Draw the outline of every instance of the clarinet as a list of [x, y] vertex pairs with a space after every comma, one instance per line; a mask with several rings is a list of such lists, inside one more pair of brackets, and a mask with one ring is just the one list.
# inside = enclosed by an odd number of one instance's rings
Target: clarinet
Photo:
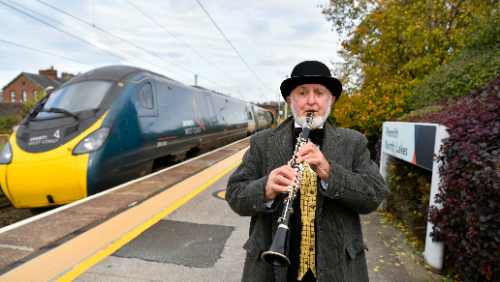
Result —
[[302, 132], [299, 136], [292, 159], [287, 164], [294, 169], [298, 174], [294, 186], [288, 188], [288, 194], [284, 201], [284, 208], [281, 216], [278, 220], [279, 225], [270, 250], [263, 253], [261, 258], [268, 263], [278, 267], [290, 266], [290, 261], [285, 253], [286, 249], [291, 212], [293, 214], [293, 202], [297, 195], [297, 192], [300, 187], [302, 175], [305, 169], [302, 163], [296, 161], [298, 152], [303, 145], [307, 143], [309, 133], [312, 128], [313, 115], [314, 111], [309, 111], [306, 117], [306, 120], [302, 128]]

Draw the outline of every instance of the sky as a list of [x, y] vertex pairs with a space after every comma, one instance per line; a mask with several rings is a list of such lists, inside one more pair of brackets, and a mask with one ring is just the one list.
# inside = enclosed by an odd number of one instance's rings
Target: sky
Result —
[[187, 85], [194, 85], [196, 73], [200, 86], [245, 100], [260, 103], [278, 100], [280, 83], [289, 76], [294, 66], [305, 60], [318, 60], [333, 68], [332, 63], [342, 61], [337, 52], [341, 48], [338, 36], [317, 5], [325, 4], [326, 0], [290, 0], [286, 1], [268, 0], [243, 1], [239, 0], [147, 0], [88, 0], [74, 1], [52, 0], [0, 0], [0, 85], [0, 89], [22, 72], [35, 73], [53, 66], [60, 76], [62, 72], [77, 74], [108, 65], [131, 65], [157, 72]]

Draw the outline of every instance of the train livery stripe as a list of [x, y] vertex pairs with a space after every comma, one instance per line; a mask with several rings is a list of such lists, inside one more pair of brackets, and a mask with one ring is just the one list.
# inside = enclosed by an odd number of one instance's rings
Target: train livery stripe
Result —
[[55, 279], [59, 281], [71, 281], [96, 264], [139, 235], [148, 228], [178, 208], [226, 174], [239, 164], [244, 154], [248, 148], [242, 150], [162, 192], [154, 197], [119, 214], [100, 225], [88, 231], [68, 242], [29, 261], [4, 275], [1, 279], [17, 281], [29, 276], [31, 281], [47, 281]]
[[153, 79], [151, 80], [155, 79], [152, 77], [147, 77], [142, 79], [138, 81], [123, 80], [125, 81], [137, 84], [137, 83], [141, 83], [143, 81], [149, 79]]

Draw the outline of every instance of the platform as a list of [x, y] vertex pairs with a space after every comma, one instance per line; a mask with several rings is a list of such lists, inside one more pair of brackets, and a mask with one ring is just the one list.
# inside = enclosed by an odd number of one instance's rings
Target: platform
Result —
[[[249, 217], [240, 217], [231, 210], [224, 198], [228, 178], [240, 162], [243, 155], [248, 148], [248, 138], [192, 160], [112, 189], [106, 192], [56, 210], [47, 215], [34, 218], [5, 230], [0, 229], [0, 256], [3, 260], [11, 254], [22, 257], [0, 269], [0, 281], [219, 281], [241, 281], [245, 252], [242, 247], [248, 237]], [[370, 281], [387, 282], [441, 281], [441, 277], [426, 270], [420, 263], [424, 259], [405, 244], [404, 235], [385, 223], [383, 218], [373, 213], [361, 216], [363, 232], [368, 248], [367, 259]]]

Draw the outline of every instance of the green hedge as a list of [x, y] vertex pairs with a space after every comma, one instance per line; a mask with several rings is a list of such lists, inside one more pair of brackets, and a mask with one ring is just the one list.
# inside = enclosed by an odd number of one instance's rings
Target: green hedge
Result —
[[414, 89], [410, 105], [412, 109], [420, 109], [443, 99], [447, 98], [453, 101], [461, 96], [488, 84], [488, 81], [495, 79], [500, 75], [500, 19], [496, 19], [485, 23], [477, 28], [474, 33], [470, 35], [469, 40], [461, 52], [447, 63], [428, 76]]
[[17, 123], [20, 121], [20, 117], [16, 116], [0, 116], [0, 134], [10, 134], [12, 131], [12, 127]]

